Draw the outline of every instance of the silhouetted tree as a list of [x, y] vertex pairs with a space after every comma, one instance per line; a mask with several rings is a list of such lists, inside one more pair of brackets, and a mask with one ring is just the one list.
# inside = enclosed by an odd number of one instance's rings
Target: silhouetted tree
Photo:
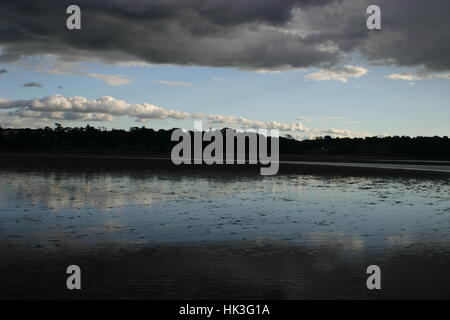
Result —
[[[157, 131], [144, 127], [133, 127], [129, 130], [117, 129], [96, 128], [92, 126], [70, 128], [64, 127], [59, 123], [55, 123], [55, 128], [46, 127], [41, 129], [10, 129], [0, 128], [0, 150], [28, 150], [110, 152], [127, 152], [164, 153], [169, 154], [172, 148], [177, 142], [171, 142], [171, 136], [174, 129], [166, 130], [161, 129]], [[391, 156], [441, 158], [450, 158], [450, 140], [447, 136], [441, 137], [411, 137], [405, 136], [353, 138], [334, 138], [330, 136], [320, 137], [314, 139], [300, 141], [295, 139], [290, 135], [279, 138], [280, 154], [305, 155], [350, 155], [373, 156]], [[225, 135], [225, 128], [220, 131]]]

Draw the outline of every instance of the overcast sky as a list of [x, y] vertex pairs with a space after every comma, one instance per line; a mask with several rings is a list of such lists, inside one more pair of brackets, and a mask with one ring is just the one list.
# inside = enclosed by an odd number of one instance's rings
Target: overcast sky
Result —
[[[157, 129], [179, 127], [192, 129], [194, 120], [203, 120], [206, 127], [275, 128], [299, 138], [328, 135], [339, 136], [394, 135], [450, 135], [450, 0], [395, 0], [244, 0], [240, 1], [218, 0], [70, 0], [2, 0], [0, 7], [0, 127], [37, 127], [59, 123], [70, 126], [91, 125], [112, 128], [126, 128], [143, 125]], [[66, 7], [72, 4], [80, 5], [82, 15], [82, 30], [66, 29]], [[366, 7], [376, 3], [381, 9], [381, 30], [368, 30], [366, 26]]]

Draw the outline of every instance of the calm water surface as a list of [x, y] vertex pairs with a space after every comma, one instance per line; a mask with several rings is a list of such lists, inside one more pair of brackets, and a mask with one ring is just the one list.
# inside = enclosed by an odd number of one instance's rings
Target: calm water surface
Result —
[[[30, 283], [31, 279], [42, 282], [50, 297], [67, 297], [68, 293], [57, 282], [65, 278], [63, 265], [80, 263], [98, 277], [87, 279], [85, 297], [216, 298], [263, 298], [432, 297], [450, 297], [450, 178], [432, 179], [408, 177], [369, 177], [290, 175], [270, 177], [187, 174], [145, 171], [137, 172], [78, 172], [48, 171], [44, 172], [0, 170], [0, 271], [4, 297], [42, 297], [42, 292]], [[367, 292], [365, 268], [372, 263], [382, 266], [384, 285], [381, 293]]]

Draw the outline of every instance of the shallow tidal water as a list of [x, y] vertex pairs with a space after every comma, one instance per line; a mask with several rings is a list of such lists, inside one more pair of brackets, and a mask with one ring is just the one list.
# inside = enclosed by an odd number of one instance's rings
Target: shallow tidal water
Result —
[[[233, 298], [259, 299], [409, 298], [450, 298], [450, 179], [420, 177], [283, 175], [268, 177], [253, 175], [232, 175], [147, 171], [38, 171], [0, 170], [0, 298], [170, 298], [184, 299]], [[65, 267], [75, 263], [83, 269], [83, 289], [77, 293], [65, 289]], [[379, 265], [382, 272], [382, 290], [369, 291], [366, 286], [366, 267], [373, 264]]]

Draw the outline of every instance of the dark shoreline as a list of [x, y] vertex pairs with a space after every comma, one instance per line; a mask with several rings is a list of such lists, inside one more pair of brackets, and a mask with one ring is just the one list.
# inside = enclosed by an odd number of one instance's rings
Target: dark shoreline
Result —
[[[195, 174], [232, 174], [259, 175], [261, 165], [204, 165], [174, 165], [166, 154], [135, 154], [59, 152], [0, 152], [0, 168], [23, 170], [37, 169], [42, 170], [134, 170], [150, 170], [165, 171]], [[450, 174], [445, 172], [419, 171], [415, 170], [378, 168], [351, 167], [304, 164], [295, 164], [281, 163], [278, 174], [298, 174], [360, 176], [385, 176], [439, 178], [449, 178]], [[362, 162], [373, 164], [411, 164], [409, 160], [397, 158], [340, 157], [294, 156], [280, 156], [280, 161], [343, 162]], [[417, 161], [413, 165], [429, 165], [429, 160]], [[450, 162], [436, 160], [440, 166], [450, 166]]]

